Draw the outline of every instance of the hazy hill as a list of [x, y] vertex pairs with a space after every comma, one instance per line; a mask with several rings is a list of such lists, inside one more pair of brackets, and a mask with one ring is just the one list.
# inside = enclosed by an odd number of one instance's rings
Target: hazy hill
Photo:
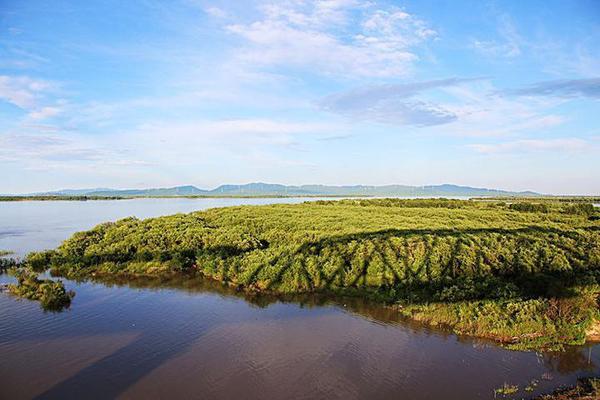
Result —
[[191, 185], [166, 188], [132, 189], [110, 189], [106, 188], [66, 190], [42, 193], [36, 193], [36, 195], [47, 195], [68, 196], [77, 195], [100, 196], [137, 196], [142, 197], [165, 196], [302, 196], [421, 196], [425, 197], [434, 196], [442, 197], [465, 196], [534, 196], [539, 194], [532, 192], [516, 192], [447, 184], [423, 186], [390, 185], [380, 186], [368, 186], [364, 185], [344, 186], [311, 185], [291, 186], [278, 184], [256, 183], [250, 183], [241, 185], [223, 185], [211, 190], [200, 189]]

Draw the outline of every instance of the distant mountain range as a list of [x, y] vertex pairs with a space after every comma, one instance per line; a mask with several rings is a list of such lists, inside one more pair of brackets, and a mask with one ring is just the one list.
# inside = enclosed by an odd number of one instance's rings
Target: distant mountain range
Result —
[[422, 186], [390, 185], [380, 186], [367, 186], [363, 185], [343, 186], [310, 185], [292, 186], [262, 183], [250, 183], [241, 185], [223, 185], [211, 190], [200, 189], [192, 185], [167, 188], [133, 189], [114, 189], [106, 188], [84, 189], [70, 189], [41, 193], [36, 193], [31, 195], [78, 196], [98, 196], [149, 197], [172, 196], [206, 196], [215, 197], [238, 196], [372, 196], [411, 197], [416, 196], [420, 197], [491, 196], [536, 196], [540, 194], [531, 191], [517, 192], [455, 185], [449, 184]]

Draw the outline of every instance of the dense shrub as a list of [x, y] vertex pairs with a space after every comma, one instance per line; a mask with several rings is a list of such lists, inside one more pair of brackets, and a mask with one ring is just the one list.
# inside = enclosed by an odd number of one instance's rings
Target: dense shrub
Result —
[[595, 213], [595, 206], [594, 208], [593, 204], [587, 203], [575, 203], [577, 204], [572, 204], [565, 207], [564, 206], [563, 212], [567, 214], [582, 215], [589, 216]]
[[522, 212], [537, 212], [546, 213], [550, 210], [547, 204], [537, 203], [521, 202], [517, 202], [509, 205], [509, 209]]
[[36, 273], [27, 268], [19, 268], [13, 271], [17, 280], [17, 284], [9, 285], [9, 292], [17, 296], [31, 300], [38, 300], [43, 309], [49, 311], [59, 311], [69, 306], [75, 293], [71, 291], [66, 291], [62, 282], [48, 279], [39, 279]]
[[16, 259], [10, 258], [0, 257], [0, 273], [1, 273], [15, 267], [19, 265], [19, 263]]

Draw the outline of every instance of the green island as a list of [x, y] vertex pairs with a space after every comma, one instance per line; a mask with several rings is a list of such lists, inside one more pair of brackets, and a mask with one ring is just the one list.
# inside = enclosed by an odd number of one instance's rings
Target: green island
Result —
[[600, 338], [598, 298], [600, 291], [600, 225], [598, 209], [586, 203], [515, 201], [473, 201], [438, 199], [416, 200], [384, 199], [349, 199], [334, 201], [316, 201], [293, 205], [237, 206], [142, 220], [131, 218], [101, 224], [88, 231], [76, 233], [56, 249], [27, 255], [24, 265], [38, 272], [49, 270], [52, 275], [75, 279], [183, 275], [191, 279], [211, 278], [247, 292], [285, 294], [316, 293], [366, 297], [396, 310], [402, 315], [427, 324], [449, 328], [455, 333], [488, 338], [514, 349], [559, 349], [568, 344], [579, 344]]
[[38, 301], [44, 310], [49, 311], [60, 311], [70, 306], [72, 298], [76, 295], [73, 291], [67, 291], [62, 282], [50, 279], [40, 279], [37, 274], [28, 268], [16, 268], [11, 270], [11, 272], [17, 280], [17, 284], [10, 284], [6, 286], [9, 293], [26, 299]]

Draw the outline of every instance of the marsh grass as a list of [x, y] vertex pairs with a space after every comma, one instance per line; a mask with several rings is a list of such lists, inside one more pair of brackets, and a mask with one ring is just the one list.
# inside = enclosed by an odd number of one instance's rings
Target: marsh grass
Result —
[[101, 275], [157, 276], [178, 273], [199, 274], [248, 291], [287, 293], [327, 292], [368, 297], [398, 308], [403, 315], [431, 324], [446, 325], [458, 333], [489, 337], [516, 348], [557, 348], [565, 344], [585, 342], [585, 330], [598, 315], [597, 299], [600, 279], [600, 222], [591, 220], [586, 205], [565, 203], [544, 203], [544, 207], [515, 206], [499, 202], [483, 202], [452, 200], [349, 199], [338, 201], [318, 201], [295, 205], [239, 206], [143, 220], [131, 218], [100, 225], [88, 231], [77, 233], [53, 251], [29, 254], [26, 264], [39, 271], [50, 269], [53, 274], [73, 278], [82, 278]]

